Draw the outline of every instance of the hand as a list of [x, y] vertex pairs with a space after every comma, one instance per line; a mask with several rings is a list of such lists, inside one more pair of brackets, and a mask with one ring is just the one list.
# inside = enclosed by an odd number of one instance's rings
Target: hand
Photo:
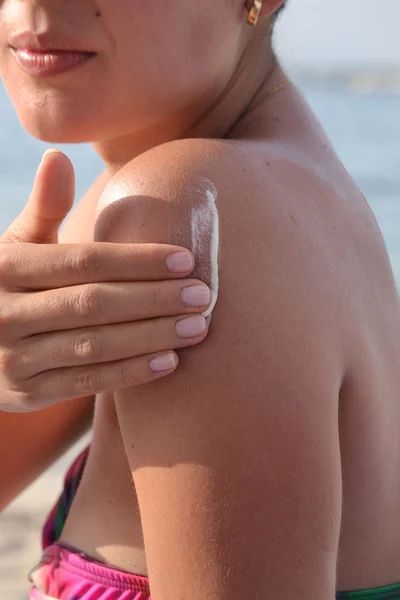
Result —
[[[187, 314], [204, 312], [209, 304], [209, 291], [205, 285], [195, 280], [178, 280], [190, 274], [194, 266], [193, 256], [184, 249], [176, 246], [145, 244], [58, 244], [58, 229], [74, 203], [74, 172], [69, 160], [62, 152], [52, 151], [45, 154], [37, 173], [32, 193], [25, 208], [0, 239], [0, 411], [27, 412], [42, 409], [64, 400], [92, 395], [96, 393], [146, 383], [172, 373], [177, 365], [177, 356], [171, 349], [200, 343], [207, 335], [207, 321], [199, 314], [192, 315], [193, 321]], [[186, 263], [173, 266], [173, 259], [188, 256]], [[200, 292], [197, 299], [192, 290]]]

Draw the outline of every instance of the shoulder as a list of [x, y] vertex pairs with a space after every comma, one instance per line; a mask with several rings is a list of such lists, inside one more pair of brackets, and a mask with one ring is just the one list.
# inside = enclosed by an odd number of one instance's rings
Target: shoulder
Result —
[[[98, 218], [104, 209], [125, 198], [129, 198], [131, 202], [130, 207], [142, 197], [159, 198], [168, 203], [188, 203], [204, 190], [202, 186], [205, 182], [211, 183], [217, 189], [220, 205], [228, 202], [231, 212], [245, 208], [252, 202], [251, 209], [267, 207], [271, 210], [269, 214], [270, 219], [282, 216], [282, 201], [288, 193], [310, 195], [329, 191], [327, 181], [307, 165], [274, 142], [207, 139], [182, 139], [163, 144], [147, 151], [132, 160], [115, 174], [106, 185], [97, 205], [96, 216]], [[274, 205], [281, 208], [278, 212], [272, 210]]]
[[[193, 250], [194, 218], [197, 209], [207, 205], [210, 192], [215, 200], [219, 218], [218, 235], [219, 298], [215, 316], [213, 348], [220, 352], [217, 336], [220, 330], [222, 345], [228, 343], [233, 353], [245, 350], [258, 353], [261, 360], [271, 361], [270, 351], [272, 346], [277, 357], [280, 351], [285, 354], [285, 369], [290, 356], [300, 349], [298, 370], [304, 370], [304, 358], [313, 356], [320, 374], [328, 367], [342, 369], [337, 324], [332, 317], [333, 288], [334, 282], [326, 266], [329, 261], [325, 255], [323, 233], [319, 231], [312, 211], [319, 197], [330, 195], [330, 190], [312, 173], [271, 146], [260, 153], [255, 145], [215, 140], [180, 140], [158, 147], [142, 155], [123, 168], [108, 184], [100, 201], [94, 236], [98, 241], [177, 244]], [[192, 275], [208, 283], [210, 274], [201, 268], [208, 260], [204, 243], [196, 246], [196, 263], [200, 268]], [[220, 354], [218, 362], [224, 361]]]
[[[235, 234], [248, 235], [248, 228], [256, 228], [252, 236], [253, 244], [264, 242], [265, 234], [269, 234], [269, 243], [273, 244], [273, 234], [286, 227], [285, 220], [291, 220], [290, 207], [295, 196], [317, 194], [319, 185], [314, 174], [288, 158], [283, 151], [278, 151], [273, 144], [263, 144], [260, 152], [257, 143], [232, 140], [184, 139], [164, 144], [145, 152], [124, 166], [107, 184], [97, 204], [95, 236], [101, 236], [112, 227], [120, 227], [125, 220], [156, 219], [160, 211], [176, 215], [189, 211], [211, 189], [216, 198], [222, 226], [235, 230]], [[228, 243], [232, 236], [225, 237], [220, 243]], [[291, 231], [291, 240], [295, 232]]]
[[220, 187], [228, 182], [236, 172], [236, 167], [244, 159], [235, 143], [223, 140], [199, 139], [186, 139], [169, 142], [156, 147], [138, 156], [122, 168], [110, 181], [106, 187], [99, 202], [97, 210], [97, 217], [107, 206], [128, 196], [131, 200], [144, 196], [162, 199], [167, 202], [189, 202], [190, 198], [196, 196], [196, 185], [207, 179]]

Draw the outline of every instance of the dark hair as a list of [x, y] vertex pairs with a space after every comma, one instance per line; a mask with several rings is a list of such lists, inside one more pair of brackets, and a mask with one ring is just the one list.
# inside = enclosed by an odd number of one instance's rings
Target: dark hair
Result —
[[274, 16], [276, 20], [284, 9], [287, 3], [287, 0], [284, 0], [283, 4], [280, 7], [276, 12]]

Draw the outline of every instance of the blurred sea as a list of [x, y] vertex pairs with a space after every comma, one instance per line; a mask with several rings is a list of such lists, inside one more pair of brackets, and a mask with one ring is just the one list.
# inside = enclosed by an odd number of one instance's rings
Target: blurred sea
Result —
[[[297, 82], [327, 131], [341, 159], [367, 198], [376, 215], [386, 240], [397, 280], [400, 285], [400, 94], [376, 90], [354, 90], [339, 79], [299, 78]], [[0, 83], [0, 233], [4, 230], [26, 203], [37, 166], [47, 145], [30, 138], [21, 127], [5, 92]], [[72, 159], [77, 174], [77, 198], [81, 195], [101, 169], [101, 162], [89, 146], [64, 146], [60, 146]]]

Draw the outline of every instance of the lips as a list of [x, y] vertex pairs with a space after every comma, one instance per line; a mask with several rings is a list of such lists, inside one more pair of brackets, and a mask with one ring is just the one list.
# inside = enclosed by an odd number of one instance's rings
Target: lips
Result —
[[12, 49], [13, 53], [20, 67], [29, 75], [35, 77], [46, 77], [59, 75], [72, 69], [88, 61], [96, 55], [90, 52], [54, 50], [45, 52], [39, 52], [29, 49]]
[[96, 56], [96, 52], [84, 48], [78, 41], [50, 33], [35, 34], [29, 31], [18, 32], [11, 36], [9, 43], [10, 48], [19, 66], [29, 75], [35, 77], [48, 77], [62, 74], [75, 68], [91, 60]]

